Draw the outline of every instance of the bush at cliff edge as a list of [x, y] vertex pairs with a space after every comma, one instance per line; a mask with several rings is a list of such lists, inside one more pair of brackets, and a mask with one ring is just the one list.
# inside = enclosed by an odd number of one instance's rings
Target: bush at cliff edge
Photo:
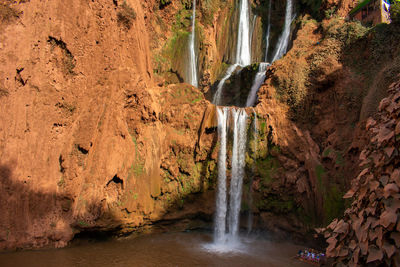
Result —
[[392, 22], [393, 23], [400, 24], [400, 1], [396, 1], [391, 5], [390, 10], [390, 14]]

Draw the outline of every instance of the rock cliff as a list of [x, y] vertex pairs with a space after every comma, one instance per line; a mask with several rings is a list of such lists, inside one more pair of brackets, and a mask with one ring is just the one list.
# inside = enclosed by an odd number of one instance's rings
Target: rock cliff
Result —
[[[0, 249], [31, 248], [47, 246], [63, 247], [79, 233], [102, 232], [119, 235], [170, 227], [180, 221], [185, 229], [198, 227], [197, 218], [210, 227], [214, 208], [214, 192], [219, 142], [216, 129], [215, 108], [208, 100], [228, 65], [233, 62], [237, 23], [237, 1], [199, 1], [195, 32], [200, 80], [200, 90], [184, 83], [186, 76], [187, 43], [191, 24], [191, 1], [126, 0], [16, 1], [2, 0], [0, 4], [0, 194]], [[291, 49], [284, 58], [273, 63], [259, 92], [257, 106], [247, 108], [249, 127], [243, 214], [251, 210], [255, 215], [254, 226], [276, 232], [302, 237], [316, 226], [325, 226], [337, 217], [341, 217], [348, 203], [341, 198], [360, 171], [360, 154], [371, 141], [364, 126], [367, 118], [375, 115], [380, 101], [387, 96], [387, 89], [400, 71], [398, 42], [399, 29], [388, 24], [367, 28], [355, 22], [348, 22], [344, 18], [355, 1], [326, 1], [321, 5], [308, 5], [309, 1], [297, 1], [298, 16], [292, 24]], [[252, 12], [259, 16], [252, 18], [253, 32], [253, 62], [262, 61], [265, 51], [265, 25], [268, 0], [252, 1]], [[246, 94], [257, 66], [253, 65], [234, 77], [241, 86], [235, 86], [231, 104]], [[272, 23], [281, 29], [284, 6], [283, 2], [274, 1]], [[257, 137], [250, 133], [253, 119], [257, 118]], [[275, 43], [279, 36], [279, 30], [271, 32], [271, 43]], [[317, 21], [309, 15], [313, 10], [319, 14]]]

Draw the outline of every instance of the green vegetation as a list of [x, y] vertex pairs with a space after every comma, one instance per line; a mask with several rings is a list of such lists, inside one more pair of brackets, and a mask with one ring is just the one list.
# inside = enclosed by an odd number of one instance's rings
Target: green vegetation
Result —
[[314, 17], [316, 18], [320, 18], [320, 11], [323, 0], [301, 0], [300, 3], [302, 9], [307, 11], [309, 13]]
[[286, 199], [282, 198], [282, 196], [273, 195], [269, 195], [269, 196], [260, 200], [255, 203], [257, 208], [261, 210], [264, 210], [273, 212], [277, 214], [287, 214], [293, 212], [296, 207], [296, 205], [291, 197], [286, 198]]
[[354, 15], [355, 14], [359, 11], [364, 7], [370, 3], [372, 1], [370, 0], [365, 0], [360, 2], [359, 2], [357, 6], [352, 10], [348, 13], [351, 15]]
[[343, 157], [342, 153], [338, 151], [337, 153], [336, 151], [336, 165], [341, 166], [343, 166], [345, 162]]
[[279, 161], [275, 158], [269, 155], [264, 159], [257, 159], [255, 162], [256, 170], [260, 177], [262, 177], [262, 186], [267, 188], [269, 184], [273, 181], [272, 179], [277, 172], [277, 170], [280, 166]]
[[78, 221], [78, 223], [79, 225], [84, 227], [88, 227], [90, 225], [88, 223], [82, 220]]
[[221, 0], [205, 0], [202, 2], [201, 9], [202, 17], [202, 21], [204, 24], [204, 25], [208, 26], [212, 25], [215, 15], [215, 14], [221, 6], [222, 2]]
[[64, 101], [65, 102], [60, 103], [60, 102], [56, 104], [56, 107], [63, 109], [67, 112], [73, 114], [75, 112], [76, 108], [76, 106], [72, 104], [68, 103]]
[[317, 165], [315, 171], [316, 176], [317, 178], [318, 183], [318, 187], [321, 191], [323, 184], [323, 178], [325, 175], [325, 170], [323, 166], [321, 165]]
[[343, 215], [343, 211], [345, 210], [345, 201], [343, 198], [344, 193], [338, 189], [339, 188], [335, 185], [330, 185], [328, 190], [324, 196], [324, 223], [326, 224], [330, 222], [335, 218], [340, 217]]
[[117, 21], [119, 25], [124, 27], [127, 31], [128, 30], [132, 27], [133, 23], [133, 19], [134, 21], [136, 18], [136, 13], [134, 9], [124, 1], [122, 5], [120, 7], [118, 12], [117, 13]]
[[391, 5], [390, 10], [390, 15], [392, 22], [392, 23], [399, 24], [400, 24], [400, 1], [397, 0]]
[[170, 4], [171, 2], [171, 0], [159, 0], [159, 8], [162, 9], [166, 6]]
[[57, 184], [59, 187], [63, 187], [65, 184], [64, 176], [61, 176], [60, 180], [57, 182]]
[[128, 182], [130, 178], [133, 173], [135, 176], [135, 177], [139, 177], [143, 175], [145, 172], [145, 163], [143, 159], [141, 158], [136, 138], [134, 134], [130, 132], [131, 137], [133, 144], [134, 142], [135, 150], [135, 163], [131, 165], [130, 169], [128, 173], [128, 180], [127, 178]]

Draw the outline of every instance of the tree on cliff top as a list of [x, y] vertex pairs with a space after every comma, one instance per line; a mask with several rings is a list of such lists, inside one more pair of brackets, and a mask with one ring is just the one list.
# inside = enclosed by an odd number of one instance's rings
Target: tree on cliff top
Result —
[[400, 1], [396, 1], [391, 5], [390, 10], [390, 14], [392, 22], [397, 24], [400, 23]]

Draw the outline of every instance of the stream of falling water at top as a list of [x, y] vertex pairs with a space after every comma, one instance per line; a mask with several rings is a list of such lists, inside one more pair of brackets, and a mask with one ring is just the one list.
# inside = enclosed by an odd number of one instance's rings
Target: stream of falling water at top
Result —
[[250, 24], [249, 7], [248, 0], [240, 0], [239, 18], [238, 37], [237, 41], [235, 63], [229, 67], [225, 75], [218, 84], [216, 93], [214, 95], [213, 104], [218, 105], [221, 103], [221, 98], [223, 87], [226, 81], [232, 74], [238, 66], [243, 67], [247, 65], [251, 64], [251, 52], [250, 29]]
[[[230, 250], [236, 248], [240, 243], [238, 239], [239, 227], [239, 222], [245, 162], [247, 135], [247, 115], [245, 109], [239, 108], [217, 107], [218, 131], [220, 138], [220, 144], [218, 160], [218, 189], [216, 204], [216, 209], [214, 235], [214, 239], [215, 249], [221, 251]], [[231, 176], [229, 190], [229, 199], [227, 193], [227, 176], [226, 172], [227, 158], [227, 138], [228, 126], [230, 121], [232, 121], [233, 140]]]
[[195, 50], [195, 31], [196, 11], [196, 0], [193, 0], [192, 24], [192, 28], [189, 41], [189, 74], [188, 72], [189, 78], [189, 83], [196, 87], [198, 87], [197, 68], [197, 60]]
[[[242, 108], [217, 107], [218, 129], [220, 144], [218, 160], [218, 186], [217, 191], [213, 249], [222, 252], [235, 250], [240, 247], [239, 232], [239, 224], [243, 179], [245, 172], [245, 164], [247, 133], [247, 117], [246, 110]], [[238, 33], [238, 40], [236, 58], [235, 64], [229, 67], [227, 73], [220, 82], [214, 96], [213, 103], [217, 105], [221, 102], [221, 93], [225, 82], [239, 66], [249, 65], [251, 63], [250, 44], [250, 28], [248, 4], [248, 0], [241, 0], [240, 5], [240, 19]], [[287, 51], [290, 35], [290, 25], [292, 21], [292, 0], [287, 0], [286, 12], [284, 29], [279, 39], [273, 61], [282, 57]], [[247, 107], [255, 105], [257, 97], [257, 92], [264, 81], [269, 63], [260, 63], [259, 69], [256, 75], [251, 89], [247, 98], [246, 105]], [[230, 184], [228, 196], [227, 189], [227, 149], [228, 129], [231, 121], [232, 122], [233, 142]], [[255, 146], [258, 133], [257, 126], [257, 117], [254, 111], [254, 132]], [[248, 220], [248, 230], [251, 231], [252, 223], [252, 215], [250, 210]], [[267, 57], [269, 43], [270, 25], [268, 25], [267, 32], [267, 44], [266, 55]], [[268, 21], [270, 21], [271, 1], [269, 2], [269, 14]], [[252, 202], [251, 195], [248, 202]], [[249, 194], [251, 194], [251, 182]]]

